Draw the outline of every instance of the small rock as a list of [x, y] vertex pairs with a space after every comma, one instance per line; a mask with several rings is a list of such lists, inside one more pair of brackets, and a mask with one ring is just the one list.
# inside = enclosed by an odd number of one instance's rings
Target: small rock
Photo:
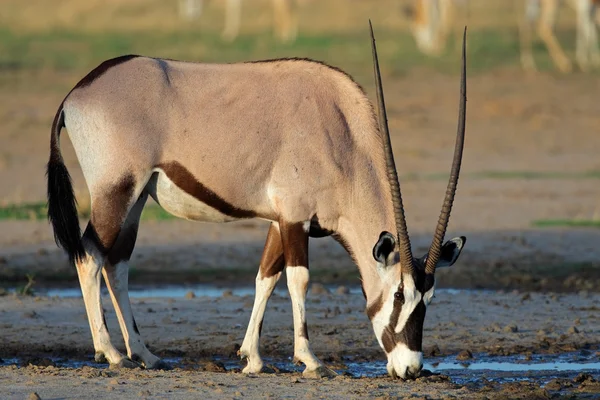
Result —
[[512, 324], [506, 325], [503, 329], [503, 331], [508, 333], [513, 332], [518, 332], [518, 328], [516, 324], [514, 323], [510, 323]]
[[222, 291], [222, 298], [229, 298], [233, 297], [233, 291], [229, 289]]
[[40, 317], [39, 314], [32, 310], [33, 311], [28, 311], [23, 313], [22, 316], [25, 318], [36, 319]]
[[56, 366], [56, 365], [51, 359], [44, 357], [31, 357], [23, 360], [22, 360], [20, 364], [22, 367], [26, 367], [30, 365], [35, 366], [47, 367], [50, 366]]
[[350, 293], [350, 291], [348, 287], [344, 286], [339, 286], [336, 290], [336, 294], [342, 295], [346, 295]]
[[558, 379], [553, 379], [544, 386], [545, 389], [549, 390], [553, 390], [558, 391], [562, 389], [562, 385]]
[[301, 383], [301, 382], [300, 378], [296, 377], [292, 377], [290, 381], [292, 382], [290, 383]]
[[581, 319], [579, 318], [577, 318], [573, 321], [574, 325], [580, 325], [581, 323]]
[[30, 400], [41, 400], [41, 397], [35, 392], [31, 392], [33, 393], [30, 393], [27, 399]]
[[143, 390], [139, 392], [138, 391], [138, 396], [140, 397], [144, 397], [151, 396], [151, 394], [149, 390]]
[[223, 363], [210, 361], [206, 363], [203, 367], [204, 371], [213, 372], [226, 372], [226, 368], [225, 368]]
[[573, 380], [573, 382], [577, 383], [590, 382], [595, 382], [596, 380], [588, 373], [580, 373], [580, 374], [576, 376]]
[[531, 300], [531, 294], [529, 293], [524, 294], [521, 298], [521, 302], [523, 302], [527, 300]]
[[440, 355], [441, 353], [441, 351], [438, 345], [436, 344], [425, 350], [425, 355], [428, 357], [435, 357]]
[[315, 283], [311, 285], [311, 294], [316, 295], [318, 295], [329, 294], [330, 292], [326, 287], [319, 283]]
[[193, 291], [189, 291], [185, 294], [185, 298], [188, 299], [192, 299], [196, 298], [196, 296], [194, 292]]
[[472, 353], [468, 350], [463, 350], [457, 355], [456, 359], [459, 360], [465, 360], [472, 359], [473, 357]]
[[575, 326], [573, 326], [569, 328], [567, 332], [569, 334], [575, 334], [579, 333], [579, 329]]
[[237, 391], [233, 394], [238, 397], [242, 397], [243, 395], [241, 391]]
[[585, 372], [583, 372], [574, 378], [573, 377], [573, 382], [578, 383], [589, 382], [591, 383], [596, 381], [593, 376]]
[[109, 381], [109, 384], [112, 385], [118, 385], [119, 383], [120, 382], [116, 379], [113, 379]]

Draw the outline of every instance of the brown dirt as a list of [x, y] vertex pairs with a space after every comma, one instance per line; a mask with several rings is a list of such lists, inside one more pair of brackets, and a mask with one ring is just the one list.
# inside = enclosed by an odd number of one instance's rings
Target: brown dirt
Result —
[[[473, 398], [501, 398], [500, 393], [512, 397], [513, 386], [479, 382], [467, 386], [458, 385], [442, 376], [421, 378], [415, 382], [397, 383], [388, 378], [360, 378], [342, 377], [317, 383], [304, 379], [297, 372], [280, 372], [274, 375], [264, 374], [257, 378], [243, 376], [240, 372], [211, 373], [209, 363], [213, 358], [232, 359], [243, 338], [252, 303], [252, 296], [241, 297], [226, 294], [218, 298], [203, 297], [163, 299], [153, 298], [132, 300], [137, 322], [151, 349], [162, 357], [183, 357], [187, 368], [168, 371], [109, 371], [90, 368], [60, 368], [52, 366], [0, 367], [0, 382], [9, 398], [23, 398], [27, 393], [35, 391], [43, 398], [65, 395], [91, 397], [103, 390], [113, 390], [120, 396], [162, 397], [179, 398], [214, 396], [240, 397], [237, 392], [254, 399], [268, 393], [277, 398], [283, 392], [290, 396], [309, 393], [316, 398], [349, 398], [408, 395], [415, 391], [432, 398], [468, 397]], [[425, 357], [458, 354], [462, 351], [472, 353], [475, 362], [482, 352], [498, 355], [571, 352], [580, 350], [597, 351], [600, 326], [597, 306], [600, 296], [592, 295], [483, 292], [439, 293], [428, 313], [424, 337]], [[4, 357], [19, 357], [25, 364], [44, 365], [44, 357], [65, 357], [69, 359], [85, 359], [93, 353], [82, 298], [70, 299], [4, 296], [0, 301], [1, 340], [0, 353]], [[343, 368], [346, 361], [384, 362], [385, 358], [377, 343], [364, 310], [364, 300], [360, 294], [325, 293], [311, 290], [307, 306], [311, 344], [316, 355], [335, 368]], [[287, 360], [293, 352], [292, 320], [288, 297], [274, 295], [268, 307], [261, 342], [261, 355], [280, 362]], [[535, 373], [529, 373], [531, 382], [519, 389], [524, 397], [549, 395], [542, 386], [546, 382], [536, 382]], [[114, 312], [108, 309], [107, 322], [115, 344], [122, 349], [122, 341]], [[564, 388], [563, 394], [581, 389], [579, 385]], [[103, 298], [106, 306], [110, 299]]]

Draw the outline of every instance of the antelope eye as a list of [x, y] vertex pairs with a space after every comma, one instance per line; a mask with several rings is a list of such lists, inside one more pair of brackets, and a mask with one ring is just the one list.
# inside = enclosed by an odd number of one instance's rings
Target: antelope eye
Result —
[[398, 291], [399, 292], [395, 292], [394, 295], [395, 300], [397, 300], [402, 301], [404, 298], [404, 296], [402, 292]]

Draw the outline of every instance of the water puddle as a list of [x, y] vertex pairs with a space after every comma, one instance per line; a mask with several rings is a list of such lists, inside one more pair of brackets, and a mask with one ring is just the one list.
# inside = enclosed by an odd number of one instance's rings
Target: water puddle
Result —
[[[466, 384], [484, 379], [498, 382], [531, 381], [546, 382], [557, 377], [573, 377], [581, 372], [600, 374], [600, 361], [592, 352], [565, 353], [550, 355], [534, 355], [527, 360], [522, 356], [490, 356], [483, 354], [476, 354], [474, 358], [468, 362], [459, 362], [453, 357], [433, 357], [426, 360], [423, 368], [435, 374], [441, 374], [448, 375], [455, 383]], [[332, 368], [337, 372], [355, 377], [378, 377], [387, 375], [385, 361], [357, 362], [348, 360]], [[98, 364], [91, 360], [70, 360], [62, 358], [52, 358], [51, 360], [57, 367], [78, 368], [85, 366], [96, 368], [107, 368], [106, 364]], [[289, 360], [277, 360], [264, 358], [265, 365], [280, 371], [301, 372], [303, 367], [296, 366]], [[188, 369], [198, 369], [206, 360], [195, 363], [195, 360], [179, 358], [165, 358], [164, 360], [174, 367]], [[238, 370], [246, 364], [236, 359], [224, 359], [214, 358], [215, 362], [222, 363], [226, 370]], [[15, 358], [0, 360], [0, 365], [23, 365], [27, 361]]]

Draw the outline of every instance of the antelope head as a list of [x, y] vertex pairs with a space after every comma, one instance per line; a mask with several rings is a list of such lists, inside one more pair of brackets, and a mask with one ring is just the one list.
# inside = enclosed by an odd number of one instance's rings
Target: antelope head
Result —
[[422, 367], [422, 342], [423, 326], [426, 310], [434, 295], [436, 267], [451, 266], [457, 259], [466, 241], [465, 237], [455, 238], [443, 244], [458, 181], [464, 141], [466, 109], [466, 57], [465, 53], [466, 27], [463, 38], [460, 105], [457, 136], [451, 172], [439, 220], [428, 253], [420, 258], [413, 257], [406, 222], [399, 183], [391, 145], [375, 41], [371, 25], [371, 36], [377, 94], [380, 131], [382, 133], [388, 179], [390, 184], [397, 234], [383, 231], [373, 249], [373, 254], [382, 283], [382, 290], [377, 300], [370, 303], [367, 312], [372, 322], [378, 340], [388, 357], [387, 371], [392, 377], [409, 378], [417, 377]]

